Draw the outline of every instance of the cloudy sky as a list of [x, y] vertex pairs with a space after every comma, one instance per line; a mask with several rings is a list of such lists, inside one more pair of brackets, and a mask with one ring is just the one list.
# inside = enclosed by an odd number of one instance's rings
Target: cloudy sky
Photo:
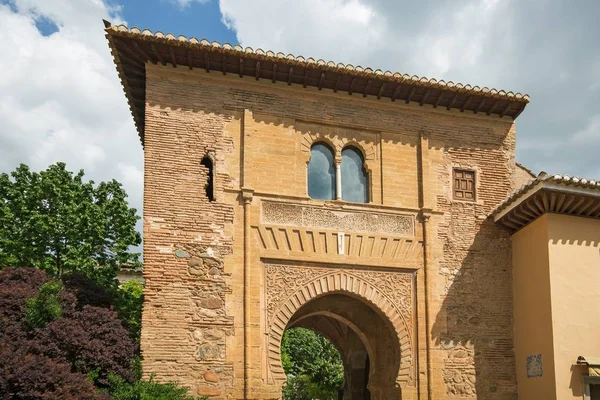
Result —
[[105, 0], [0, 0], [0, 172], [10, 172], [21, 162], [39, 170], [57, 161], [65, 161], [71, 170], [85, 169], [87, 175], [97, 181], [115, 178], [125, 185], [134, 207], [141, 209], [142, 187], [142, 151], [104, 36], [102, 20], [190, 36], [359, 65], [528, 93], [532, 100], [517, 122], [517, 160], [537, 172], [543, 170], [600, 179], [600, 23], [600, 2], [593, 0], [419, 0]]

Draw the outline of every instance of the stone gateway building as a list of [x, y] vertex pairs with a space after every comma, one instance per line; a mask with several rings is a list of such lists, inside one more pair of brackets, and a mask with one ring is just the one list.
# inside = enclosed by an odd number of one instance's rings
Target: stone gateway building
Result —
[[[107, 37], [144, 150], [144, 261], [145, 297], [141, 343], [144, 374], [189, 386], [195, 393], [217, 399], [279, 399], [286, 379], [279, 352], [284, 329], [303, 326], [327, 336], [341, 353], [345, 371], [343, 399], [533, 399], [563, 399], [567, 390], [576, 399], [594, 387], [589, 357], [600, 355], [600, 345], [585, 354], [558, 354], [566, 334], [552, 335], [553, 328], [568, 323], [567, 310], [549, 301], [565, 275], [551, 254], [572, 259], [584, 248], [587, 262], [598, 264], [600, 187], [594, 182], [536, 176], [515, 162], [515, 121], [530, 99], [525, 95], [278, 54], [117, 26], [105, 22]], [[571, 250], [563, 252], [561, 227], [567, 226], [571, 235], [588, 235], [584, 238], [565, 238]], [[588, 290], [600, 277], [587, 272], [580, 280]], [[586, 221], [584, 231], [565, 224], [562, 219]], [[600, 317], [592, 305], [585, 307], [581, 318]], [[570, 296], [567, 287], [555, 296]]]

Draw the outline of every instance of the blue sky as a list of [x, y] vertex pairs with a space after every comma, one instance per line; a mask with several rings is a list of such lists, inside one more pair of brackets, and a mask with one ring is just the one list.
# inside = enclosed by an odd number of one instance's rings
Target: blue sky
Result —
[[537, 172], [560, 173], [600, 179], [600, 26], [597, 22], [600, 6], [598, 0], [460, 0], [140, 0], [0, 0], [0, 136], [0, 172], [10, 172], [23, 162], [38, 171], [57, 161], [64, 161], [71, 170], [85, 169], [87, 176], [97, 181], [115, 179], [123, 183], [134, 207], [141, 210], [143, 186], [143, 154], [103, 31], [102, 19], [167, 33], [179, 34], [305, 56], [435, 78], [528, 93], [532, 101], [517, 121], [517, 160]]
[[142, 0], [117, 0], [112, 3], [122, 7], [122, 14], [129, 26], [136, 26], [142, 29], [147, 28], [177, 35], [181, 34], [190, 37], [194, 36], [200, 39], [205, 38], [209, 40], [215, 40], [232, 44], [238, 43], [235, 32], [227, 28], [221, 21], [221, 16], [218, 1], [210, 1], [203, 3], [194, 1], [184, 6], [165, 0], [156, 0], [152, 1]]

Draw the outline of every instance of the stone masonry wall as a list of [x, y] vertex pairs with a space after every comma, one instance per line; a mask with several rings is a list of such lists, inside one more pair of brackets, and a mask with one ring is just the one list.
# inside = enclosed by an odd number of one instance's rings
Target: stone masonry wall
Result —
[[[255, 196], [278, 196], [327, 207], [327, 202], [308, 200], [306, 190], [306, 165], [313, 140], [326, 140], [339, 150], [346, 143], [356, 143], [365, 153], [371, 180], [371, 212], [392, 207], [416, 214], [420, 212], [420, 190], [426, 207], [433, 209], [430, 233], [430, 292], [432, 339], [432, 385], [435, 399], [455, 398], [512, 399], [516, 397], [512, 328], [512, 289], [509, 238], [486, 217], [513, 187], [515, 134], [511, 120], [381, 101], [311, 89], [233, 76], [147, 65], [146, 104], [144, 222], [144, 276], [146, 280], [142, 341], [145, 374], [156, 373], [159, 380], [174, 380], [192, 388], [195, 393], [226, 399], [243, 398], [243, 288], [244, 236], [243, 211], [239, 191], [242, 186], [255, 190]], [[260, 323], [264, 297], [258, 250], [252, 249], [251, 259], [249, 319], [250, 399], [274, 398], [275, 389], [269, 386], [265, 363], [264, 330]], [[477, 202], [452, 201], [451, 177], [452, 167], [471, 168], [477, 172]], [[207, 171], [199, 162], [208, 151], [214, 152], [216, 160], [215, 201], [211, 203], [204, 195]], [[425, 380], [425, 334], [419, 331], [419, 377]], [[260, 224], [260, 208], [255, 200], [249, 208], [253, 222]], [[423, 325], [423, 306], [418, 311], [419, 324]], [[419, 151], [423, 156], [423, 165], [419, 165]]]

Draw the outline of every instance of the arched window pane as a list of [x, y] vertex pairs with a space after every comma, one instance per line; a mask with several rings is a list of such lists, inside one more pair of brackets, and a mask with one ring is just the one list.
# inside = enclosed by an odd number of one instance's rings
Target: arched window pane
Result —
[[364, 160], [362, 154], [355, 148], [351, 147], [347, 147], [342, 150], [341, 174], [342, 192], [342, 199], [346, 201], [353, 202], [366, 203], [368, 202], [367, 181], [367, 175], [364, 169]]
[[330, 147], [323, 143], [315, 143], [311, 149], [311, 157], [308, 166], [308, 193], [311, 198], [330, 200], [335, 198], [335, 178], [334, 157], [333, 152]]

